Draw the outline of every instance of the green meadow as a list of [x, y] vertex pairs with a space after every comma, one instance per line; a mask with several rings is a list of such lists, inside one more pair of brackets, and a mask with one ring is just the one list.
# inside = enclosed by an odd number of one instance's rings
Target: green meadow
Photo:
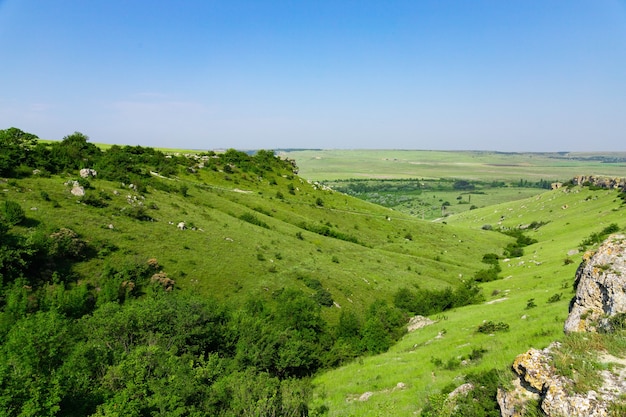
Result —
[[478, 151], [456, 151], [358, 150], [351, 151], [335, 150], [290, 151], [287, 155], [298, 160], [302, 177], [320, 181], [337, 190], [358, 198], [418, 217], [424, 220], [431, 220], [487, 206], [534, 196], [550, 189], [552, 183], [565, 182], [578, 175], [592, 175], [614, 177], [623, 176], [626, 171], [626, 153], [509, 153]]
[[626, 168], [626, 152], [592, 153], [507, 153], [487, 151], [367, 150], [302, 150], [285, 152], [288, 156], [297, 160], [300, 167], [300, 175], [306, 178], [319, 181], [354, 179], [433, 179], [460, 178], [469, 180], [514, 182], [523, 179], [531, 181], [546, 180], [564, 181], [576, 175], [589, 175], [622, 176]]
[[[573, 294], [574, 274], [584, 255], [579, 248], [584, 239], [613, 223], [624, 229], [624, 205], [614, 191], [574, 187], [545, 193], [522, 200], [475, 210], [446, 218], [446, 223], [480, 232], [487, 224], [493, 227], [516, 228], [534, 223], [543, 224], [535, 230], [531, 229], [527, 234], [538, 241], [524, 249], [524, 256], [501, 260], [501, 279], [481, 285], [487, 300], [483, 303], [456, 309], [430, 317], [435, 323], [407, 335], [386, 353], [366, 358], [318, 376], [315, 380], [315, 404], [327, 404], [331, 416], [415, 415], [446, 386], [462, 384], [467, 375], [496, 369], [504, 386], [512, 377], [508, 370], [515, 356], [531, 347], [544, 348], [551, 342], [563, 339], [563, 326]], [[480, 325], [490, 321], [509, 325], [508, 331], [485, 334], [477, 331]], [[370, 395], [366, 401], [358, 401], [368, 391]], [[471, 359], [477, 352], [482, 352], [479, 359]]]
[[[617, 173], [623, 164], [620, 155], [518, 155], [476, 152], [369, 151], [300, 151], [287, 154], [296, 164], [263, 150], [253, 154], [233, 150], [187, 154], [183, 151], [114, 146], [96, 147], [78, 132], [58, 142], [37, 142], [36, 136], [12, 128], [0, 131], [0, 409], [8, 416], [214, 415], [219, 416], [300, 415], [323, 416], [435, 415], [445, 393], [469, 379], [496, 375], [496, 384], [508, 384], [508, 367], [517, 353], [561, 339], [575, 272], [584, 252], [582, 241], [608, 227], [624, 229], [624, 200], [619, 191], [567, 186], [546, 191], [546, 181], [565, 180], [579, 174]], [[414, 314], [426, 315], [434, 323], [407, 334], [406, 323]], [[95, 168], [97, 175], [84, 178], [79, 175], [79, 168]]]

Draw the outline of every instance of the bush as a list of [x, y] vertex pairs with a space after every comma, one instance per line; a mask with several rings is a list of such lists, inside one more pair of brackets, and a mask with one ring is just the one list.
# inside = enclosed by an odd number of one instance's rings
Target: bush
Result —
[[129, 217], [142, 221], [155, 221], [147, 212], [145, 206], [133, 206], [131, 207], [127, 207], [122, 209], [122, 213]]
[[496, 323], [492, 321], [488, 321], [478, 326], [477, 332], [482, 333], [489, 334], [501, 331], [508, 331], [510, 326], [506, 323], [502, 322], [498, 322]]
[[562, 294], [560, 293], [556, 294], [555, 294], [550, 297], [547, 302], [550, 303], [554, 303], [560, 301], [562, 297]]
[[499, 279], [498, 275], [501, 270], [498, 264], [493, 267], [488, 269], [483, 269], [476, 272], [474, 278], [475, 282], [490, 282]]
[[63, 258], [70, 258], [79, 259], [83, 257], [87, 248], [87, 244], [81, 239], [77, 233], [70, 229], [66, 228], [62, 228], [50, 235], [50, 240], [51, 242], [49, 251], [52, 256]]
[[269, 229], [270, 227], [268, 224], [261, 220], [255, 215], [251, 213], [245, 213], [241, 215], [238, 217], [242, 220], [254, 225]]
[[91, 194], [88, 194], [83, 197], [80, 201], [85, 204], [94, 207], [99, 208], [103, 208], [108, 206], [108, 203], [101, 198], [95, 196]]
[[596, 233], [593, 233], [588, 237], [581, 242], [581, 250], [584, 250], [587, 246], [591, 246], [596, 244], [600, 244], [602, 242], [611, 234], [618, 232], [620, 228], [616, 223], [612, 223], [601, 231]]
[[10, 200], [6, 200], [3, 205], [1, 214], [4, 218], [5, 222], [12, 226], [17, 225], [21, 223], [25, 220], [25, 213], [21, 206], [16, 202]]

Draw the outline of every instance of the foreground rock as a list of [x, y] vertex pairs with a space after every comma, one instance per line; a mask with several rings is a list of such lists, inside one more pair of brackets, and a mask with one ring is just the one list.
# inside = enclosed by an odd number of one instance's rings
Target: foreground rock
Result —
[[[519, 417], [527, 415], [536, 415], [536, 407], [531, 411], [532, 407], [539, 406], [544, 414], [549, 417], [563, 416], [576, 417], [604, 417], [609, 416], [610, 405], [619, 398], [620, 393], [624, 391], [624, 376], [622, 372], [615, 374], [608, 371], [602, 371], [603, 384], [595, 391], [591, 391], [581, 394], [572, 393], [573, 381], [556, 373], [552, 363], [553, 350], [559, 347], [559, 343], [555, 343], [543, 350], [531, 349], [516, 358], [512, 367], [518, 378], [513, 381], [513, 389], [508, 390], [498, 389], [497, 398], [502, 417]], [[605, 361], [610, 362], [620, 361], [620, 358], [607, 357]]]
[[626, 313], [626, 235], [612, 235], [603, 243], [593, 255], [585, 255], [585, 260], [577, 270], [575, 284], [577, 289], [576, 294], [570, 306], [570, 312], [564, 327], [565, 332], [585, 332], [610, 329], [608, 318], [620, 313]]
[[[575, 393], [572, 388], [575, 383], [570, 379], [556, 373], [553, 358], [560, 345], [555, 342], [544, 350], [531, 349], [515, 358], [512, 368], [517, 377], [512, 382], [513, 388], [508, 390], [498, 389], [497, 400], [503, 417], [515, 417], [529, 415], [536, 415], [538, 406], [547, 417], [567, 416], [574, 417], [604, 417], [614, 415], [610, 413], [611, 404], [622, 400], [626, 390], [626, 360], [614, 357], [602, 352], [598, 352], [598, 362], [619, 364], [613, 371], [605, 370], [600, 372], [601, 382], [596, 389], [583, 393]], [[593, 332], [599, 330], [612, 331], [609, 318], [626, 312], [626, 235], [612, 235], [602, 244], [595, 253], [586, 255], [576, 274], [577, 293], [570, 305], [570, 313], [565, 324], [565, 332]]]

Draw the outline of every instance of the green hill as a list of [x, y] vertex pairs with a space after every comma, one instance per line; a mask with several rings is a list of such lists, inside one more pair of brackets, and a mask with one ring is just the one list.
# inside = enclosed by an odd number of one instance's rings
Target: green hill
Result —
[[[168, 154], [150, 148], [110, 146], [102, 151], [78, 132], [54, 143], [39, 142], [35, 136], [13, 128], [0, 131], [0, 348], [0, 408], [8, 416], [149, 415], [294, 415], [324, 413], [324, 406], [309, 408], [311, 376], [357, 358], [384, 351], [402, 336], [410, 310], [441, 311], [483, 299], [472, 277], [485, 267], [482, 255], [501, 251], [513, 238], [501, 234], [427, 222], [326, 189], [296, 175], [294, 163], [262, 150], [253, 155], [233, 150], [184, 155]], [[395, 301], [404, 292], [422, 296], [426, 302], [403, 309]]]
[[[363, 359], [317, 376], [315, 380], [315, 405], [324, 404], [332, 416], [416, 415], [428, 402], [441, 405], [441, 391], [447, 392], [468, 380], [478, 380], [485, 385], [492, 384], [488, 396], [495, 396], [495, 385], [508, 383], [511, 379], [507, 371], [515, 356], [531, 347], [543, 348], [553, 341], [563, 339], [563, 326], [573, 292], [574, 275], [585, 249], [590, 249], [606, 229], [624, 228], [624, 204], [617, 191], [574, 187], [548, 192], [528, 199], [470, 211], [446, 218], [447, 224], [477, 231], [487, 228], [524, 229], [525, 235], [537, 241], [523, 248], [524, 254], [520, 257], [500, 259], [502, 279], [481, 284], [487, 299], [483, 304], [463, 307], [432, 316], [435, 323], [407, 335], [384, 354]], [[487, 372], [492, 369], [497, 370], [492, 376]]]
[[[199, 416], [320, 415], [336, 416], [411, 415], [437, 408], [445, 392], [472, 377], [493, 388], [515, 355], [531, 346], [540, 347], [561, 336], [574, 274], [585, 247], [594, 246], [608, 230], [623, 228], [624, 195], [608, 190], [571, 186], [512, 202], [470, 210], [433, 223], [343, 194], [299, 176], [295, 161], [279, 158], [272, 152], [166, 153], [151, 148], [110, 146], [100, 149], [77, 132], [57, 142], [39, 142], [35, 136], [13, 128], [0, 131], [0, 410], [6, 416]], [[406, 334], [407, 320], [415, 314], [427, 315], [436, 323]]]

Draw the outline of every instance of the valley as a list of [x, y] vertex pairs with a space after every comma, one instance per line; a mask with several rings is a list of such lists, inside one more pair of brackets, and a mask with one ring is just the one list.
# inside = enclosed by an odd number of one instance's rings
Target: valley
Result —
[[[6, 415], [104, 416], [113, 415], [309, 415], [313, 416], [440, 415], [435, 406], [450, 389], [470, 379], [489, 380], [492, 388], [506, 380], [513, 357], [530, 347], [542, 348], [561, 338], [575, 273], [585, 250], [593, 249], [604, 230], [624, 230], [624, 192], [566, 183], [575, 175], [617, 174], [625, 162], [586, 155], [564, 161], [562, 156], [432, 152], [434, 160], [415, 163], [417, 152], [389, 166], [389, 157], [411, 151], [315, 151], [336, 162], [316, 169], [317, 156], [306, 157], [307, 152], [235, 151], [187, 153], [129, 146], [96, 147], [78, 132], [59, 141], [38, 141], [37, 137], [14, 128], [0, 131], [0, 220], [0, 319], [2, 407]], [[433, 323], [407, 333], [407, 320], [420, 313]], [[370, 191], [386, 195], [387, 204], [375, 204]], [[547, 190], [546, 183], [565, 182], [560, 189]], [[363, 179], [364, 165], [377, 172]], [[532, 156], [535, 165], [520, 162]], [[416, 200], [400, 201], [413, 193]]]

